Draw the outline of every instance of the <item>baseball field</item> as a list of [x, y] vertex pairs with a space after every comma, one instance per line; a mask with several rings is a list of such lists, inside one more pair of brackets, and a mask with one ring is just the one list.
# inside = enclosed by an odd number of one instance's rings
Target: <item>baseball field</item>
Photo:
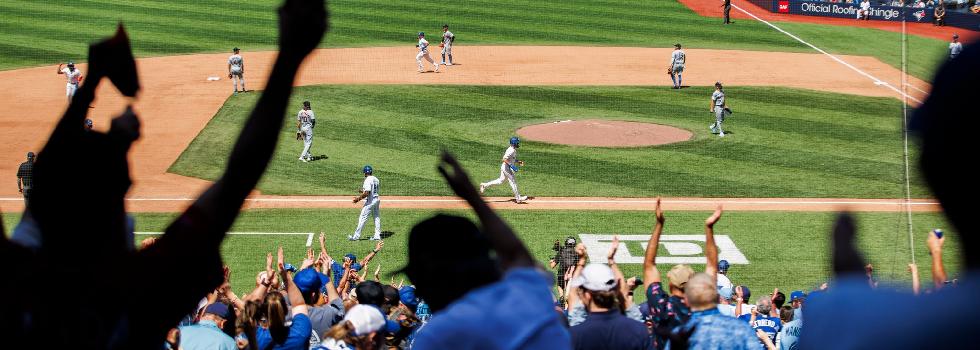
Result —
[[[929, 94], [931, 77], [945, 58], [947, 33], [913, 25], [907, 40], [907, 75], [902, 73], [902, 37], [895, 23], [794, 21], [798, 16], [775, 17], [742, 0], [734, 0], [735, 24], [722, 26], [719, 7], [713, 15], [687, 1], [569, 1], [530, 4], [517, 1], [458, 1], [449, 3], [423, 0], [404, 4], [381, 1], [332, 1], [330, 33], [300, 71], [276, 155], [224, 244], [223, 253], [236, 293], [249, 291], [266, 253], [281, 245], [296, 264], [309, 246], [317, 247], [315, 233], [326, 232], [331, 255], [370, 253], [373, 242], [349, 242], [361, 206], [350, 202], [364, 178], [359, 169], [370, 164], [381, 182], [382, 230], [393, 232], [370, 268], [380, 261], [383, 279], [405, 264], [407, 235], [413, 224], [438, 212], [471, 216], [434, 170], [441, 148], [454, 152], [476, 182], [496, 179], [507, 140], [526, 126], [588, 120], [641, 122], [673, 127], [692, 133], [688, 141], [641, 147], [590, 147], [523, 139], [518, 155], [526, 164], [516, 176], [522, 194], [535, 197], [525, 205], [514, 204], [507, 185], [487, 189], [487, 197], [545, 265], [555, 240], [571, 235], [588, 243], [594, 261], [602, 261], [614, 233], [625, 242], [616, 257], [627, 276], [640, 275], [643, 249], [654, 224], [651, 197], [665, 196], [666, 220], [662, 271], [681, 261], [703, 269], [703, 220], [719, 202], [728, 209], [715, 229], [726, 240], [719, 252], [733, 264], [730, 279], [755, 291], [811, 289], [830, 279], [829, 229], [837, 210], [858, 210], [859, 243], [886, 288], [910, 289], [907, 265], [916, 259], [924, 282], [931, 280], [925, 233], [938, 227], [953, 233], [917, 171], [915, 135], [909, 139], [910, 173], [906, 176], [903, 112], [907, 102], [909, 116]], [[130, 152], [133, 186], [127, 206], [137, 222], [138, 240], [161, 231], [198, 193], [223, 172], [229, 150], [264, 85], [276, 49], [276, 1], [11, 1], [0, 3], [0, 89], [7, 100], [0, 108], [0, 140], [7, 151], [0, 155], [0, 171], [11, 182], [27, 151], [38, 152], [66, 105], [62, 76], [53, 74], [58, 62], [75, 61], [84, 73], [87, 44], [112, 33], [118, 20], [128, 29], [144, 87], [138, 98], [130, 102], [111, 89], [101, 89], [90, 113], [96, 130], [105, 131], [124, 105], [133, 103], [143, 123], [142, 138]], [[438, 72], [415, 73], [416, 33], [424, 30], [429, 41], [438, 43], [444, 23], [457, 35], [452, 66], [440, 66]], [[312, 153], [330, 157], [302, 164], [297, 159], [303, 145], [294, 139], [295, 113], [308, 100], [317, 116]], [[724, 139], [708, 130], [715, 117], [708, 110], [714, 82], [724, 82], [729, 105], [736, 111], [724, 122]], [[249, 94], [234, 94], [226, 78], [227, 58], [235, 46], [242, 48]], [[24, 202], [13, 185], [0, 188], [0, 206], [8, 235], [19, 220]], [[666, 70], [674, 43], [681, 43], [688, 56], [682, 89], [674, 90]], [[955, 234], [949, 234], [945, 258], [951, 280], [959, 274], [961, 253]], [[656, 138], [627, 130], [614, 130], [621, 137]], [[757, 13], [768, 21], [751, 20], [746, 13]], [[976, 38], [977, 32], [959, 32], [961, 38]], [[439, 62], [438, 48], [429, 52]]]

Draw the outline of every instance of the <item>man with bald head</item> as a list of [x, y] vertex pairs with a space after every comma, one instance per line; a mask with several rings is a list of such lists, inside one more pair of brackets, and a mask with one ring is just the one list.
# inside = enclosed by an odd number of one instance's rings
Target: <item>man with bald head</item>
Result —
[[670, 342], [683, 341], [685, 336], [690, 336], [686, 340], [690, 349], [757, 349], [759, 341], [753, 329], [746, 322], [721, 314], [717, 308], [719, 298], [715, 280], [712, 276], [706, 273], [697, 273], [688, 280], [685, 287], [685, 296], [690, 305], [692, 313], [687, 323], [674, 329], [670, 337]]

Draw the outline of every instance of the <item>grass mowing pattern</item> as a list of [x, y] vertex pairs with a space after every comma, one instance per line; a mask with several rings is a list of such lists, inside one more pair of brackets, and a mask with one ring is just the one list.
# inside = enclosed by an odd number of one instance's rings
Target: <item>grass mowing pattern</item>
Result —
[[[448, 23], [457, 35], [461, 55], [465, 45], [552, 45], [669, 47], [680, 41], [688, 48], [732, 49], [813, 53], [811, 49], [757, 21], [739, 21], [737, 25], [722, 26], [719, 19], [700, 16], [674, 0], [637, 0], [613, 1], [568, 0], [559, 2], [493, 1], [458, 1], [449, 6], [444, 1], [426, 0], [407, 2], [338, 0], [330, 3], [331, 31], [320, 47], [382, 46], [415, 45], [417, 31], [430, 32], [430, 41], [438, 37], [442, 24]], [[0, 70], [52, 64], [61, 61], [83, 61], [87, 55], [87, 44], [112, 34], [118, 21], [124, 21], [132, 39], [134, 53], [139, 57], [200, 53], [230, 52], [232, 47], [239, 46], [246, 51], [276, 50], [277, 36], [276, 0], [234, 1], [224, 0], [51, 0], [40, 2], [26, 0], [7, 0], [0, 3], [0, 51]], [[831, 53], [873, 56], [899, 68], [901, 42], [898, 34], [874, 29], [777, 22], [779, 26]], [[909, 36], [910, 73], [922, 79], [930, 79], [934, 68], [943, 61], [947, 43], [940, 40]], [[845, 69], [837, 65], [829, 65], [826, 69]]]
[[[729, 276], [735, 284], [748, 286], [758, 297], [778, 287], [785, 293], [795, 290], [810, 291], [831, 276], [829, 244], [830, 228], [836, 214], [828, 212], [760, 212], [728, 211], [714, 229], [717, 235], [729, 235], [751, 264], [731, 266]], [[538, 261], [546, 264], [555, 253], [550, 249], [555, 240], [569, 235], [590, 234], [650, 234], [655, 222], [652, 212], [503, 210], [498, 212], [515, 230]], [[352, 209], [298, 210], [250, 210], [242, 212], [231, 232], [327, 232], [327, 250], [334, 257], [353, 252], [361, 259], [375, 247], [372, 241], [348, 242], [345, 237], [353, 232], [359, 212], [359, 205], [352, 204]], [[881, 289], [910, 289], [910, 276], [906, 268], [911, 259], [904, 212], [889, 213], [856, 213], [858, 232], [857, 244], [867, 260], [875, 266], [876, 279], [882, 280]], [[230, 235], [225, 238], [222, 250], [224, 263], [232, 268], [232, 285], [236, 293], [246, 293], [254, 287], [255, 274], [265, 266], [265, 254], [283, 246], [288, 261], [297, 265], [305, 256], [307, 236], [258, 236]], [[388, 281], [388, 275], [407, 264], [407, 236], [412, 225], [438, 212], [427, 210], [383, 209], [382, 229], [396, 233], [385, 241], [385, 246], [369, 267], [372, 275], [377, 263], [382, 263], [382, 281]], [[943, 260], [951, 280], [961, 275], [963, 254], [957, 235], [940, 213], [915, 213], [915, 250], [923, 290], [932, 289], [929, 257], [925, 244], [927, 231], [938, 227], [948, 228]], [[706, 211], [667, 211], [664, 235], [703, 234], [704, 219], [711, 214]], [[177, 214], [135, 213], [137, 231], [156, 232], [164, 230]], [[642, 264], [620, 264], [625, 276], [642, 276]], [[19, 218], [19, 214], [5, 213], [3, 217], [9, 233]], [[632, 256], [643, 256], [643, 249], [638, 242], [628, 242], [627, 247]], [[469, 211], [440, 211], [446, 213], [476, 218]], [[658, 265], [663, 277], [673, 265]], [[636, 292], [637, 303], [645, 299], [642, 292]], [[695, 271], [703, 271], [704, 265], [694, 265]], [[318, 242], [314, 239], [313, 247], [318, 251]], [[661, 256], [667, 254], [665, 249], [660, 249]], [[370, 223], [365, 230], [374, 230]]]
[[[696, 87], [680, 90], [652, 87], [434, 86], [376, 85], [323, 85], [297, 88], [290, 105], [276, 154], [258, 189], [267, 194], [290, 195], [353, 195], [363, 181], [362, 166], [372, 165], [381, 181], [382, 195], [452, 195], [435, 168], [442, 146], [455, 153], [469, 171], [474, 181], [486, 182], [499, 176], [499, 160], [507, 146], [507, 141], [522, 126], [568, 119], [604, 119], [666, 124], [694, 132], [692, 140], [663, 146], [608, 148], [559, 145], [525, 140], [518, 154], [527, 163], [517, 177], [522, 194], [537, 196], [609, 196], [632, 197], [670, 196], [725, 197], [900, 198], [904, 196], [903, 168], [900, 133], [900, 102], [890, 98], [871, 98], [787, 88], [755, 87], [727, 87], [727, 96], [736, 113], [725, 121], [726, 138], [714, 136], [707, 127], [715, 118], [707, 109], [713, 87]], [[221, 175], [232, 144], [259, 94], [233, 95], [168, 171], [211, 181]], [[312, 102], [318, 121], [311, 153], [327, 155], [331, 158], [303, 164], [297, 160], [304, 144], [295, 140], [295, 114], [304, 99]], [[929, 196], [919, 179], [913, 179], [913, 197]], [[510, 196], [508, 185], [489, 189], [487, 196]]]

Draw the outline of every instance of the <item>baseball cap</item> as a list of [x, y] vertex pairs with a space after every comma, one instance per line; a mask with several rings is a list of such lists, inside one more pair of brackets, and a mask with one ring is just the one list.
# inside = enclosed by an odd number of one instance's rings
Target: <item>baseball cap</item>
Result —
[[304, 101], [303, 103], [303, 107], [304, 106], [308, 107], [312, 105], [311, 104], [309, 101]]
[[93, 123], [91, 119], [86, 119], [85, 122], [86, 125], [91, 126], [93, 125]]
[[205, 313], [210, 313], [225, 319], [229, 319], [229, 309], [224, 304], [220, 303], [212, 303], [205, 308]]
[[441, 27], [446, 28], [450, 27], [447, 25], [449, 24], [445, 24]]
[[403, 286], [399, 291], [399, 296], [401, 303], [405, 305], [408, 309], [414, 312], [417, 308], [420, 300], [415, 294], [415, 288], [411, 286]]
[[27, 157], [29, 159], [33, 159], [35, 156], [34, 152], [28, 152]]
[[383, 288], [386, 301], [389, 305], [396, 305], [400, 300], [400, 293], [398, 289], [392, 286], [388, 285], [383, 285]]
[[724, 299], [731, 299], [733, 295], [732, 287], [728, 287], [726, 286], [719, 289], [719, 295]]
[[617, 284], [616, 278], [614, 273], [608, 265], [599, 263], [591, 263], [584, 267], [581, 275], [569, 281], [569, 285], [575, 287], [581, 286], [584, 289], [592, 291], [609, 291], [615, 288]]
[[673, 46], [677, 47], [681, 47], [681, 45], [682, 44], [678, 43]]
[[[352, 263], [353, 264], [357, 263], [356, 256], [357, 255], [350, 253], [352, 254], [346, 254], [345, 257], [350, 259]], [[342, 263], [342, 260], [341, 262], [338, 263]]]
[[232, 50], [234, 51], [238, 51], [241, 50], [237, 47], [236, 47]]
[[306, 293], [316, 291], [322, 288], [325, 282], [321, 280], [320, 274], [315, 269], [307, 268], [297, 273], [293, 278], [294, 283], [301, 292]]
[[345, 315], [344, 320], [350, 322], [354, 328], [354, 334], [358, 336], [380, 331], [385, 330], [388, 326], [384, 315], [378, 308], [363, 304], [359, 304], [352, 307]]
[[804, 292], [798, 290], [791, 293], [790, 297], [790, 301], [796, 300], [797, 298], [801, 298], [806, 296]]
[[379, 307], [385, 303], [385, 294], [383, 286], [379, 283], [374, 281], [367, 281], [358, 283], [355, 289], [357, 295], [357, 299], [360, 304], [365, 304], [374, 305]]
[[727, 261], [728, 260], [720, 260], [718, 263], [718, 270], [723, 273], [728, 271], [727, 270], [729, 269], [730, 265]]
[[720, 86], [723, 84], [719, 82], [717, 82], [716, 81], [715, 86]]
[[689, 266], [684, 264], [680, 264], [674, 266], [668, 271], [667, 276], [670, 286], [673, 286], [683, 290], [685, 286], [688, 281], [694, 274], [694, 270]]
[[748, 287], [744, 286], [739, 286], [742, 288], [744, 301], [746, 301], [746, 303], [749, 299], [750, 301], [751, 293]]

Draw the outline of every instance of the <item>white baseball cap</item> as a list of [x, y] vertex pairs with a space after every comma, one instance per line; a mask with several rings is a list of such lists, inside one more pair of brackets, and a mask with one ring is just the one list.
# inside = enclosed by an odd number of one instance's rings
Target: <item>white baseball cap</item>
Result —
[[345, 315], [344, 320], [350, 322], [354, 327], [354, 331], [355, 335], [362, 335], [383, 330], [387, 328], [387, 320], [379, 309], [371, 306], [359, 304], [352, 307]]
[[591, 263], [584, 267], [581, 275], [569, 281], [569, 285], [575, 287], [581, 286], [583, 288], [592, 291], [609, 291], [614, 289], [617, 285], [615, 274], [608, 265], [599, 263]]

